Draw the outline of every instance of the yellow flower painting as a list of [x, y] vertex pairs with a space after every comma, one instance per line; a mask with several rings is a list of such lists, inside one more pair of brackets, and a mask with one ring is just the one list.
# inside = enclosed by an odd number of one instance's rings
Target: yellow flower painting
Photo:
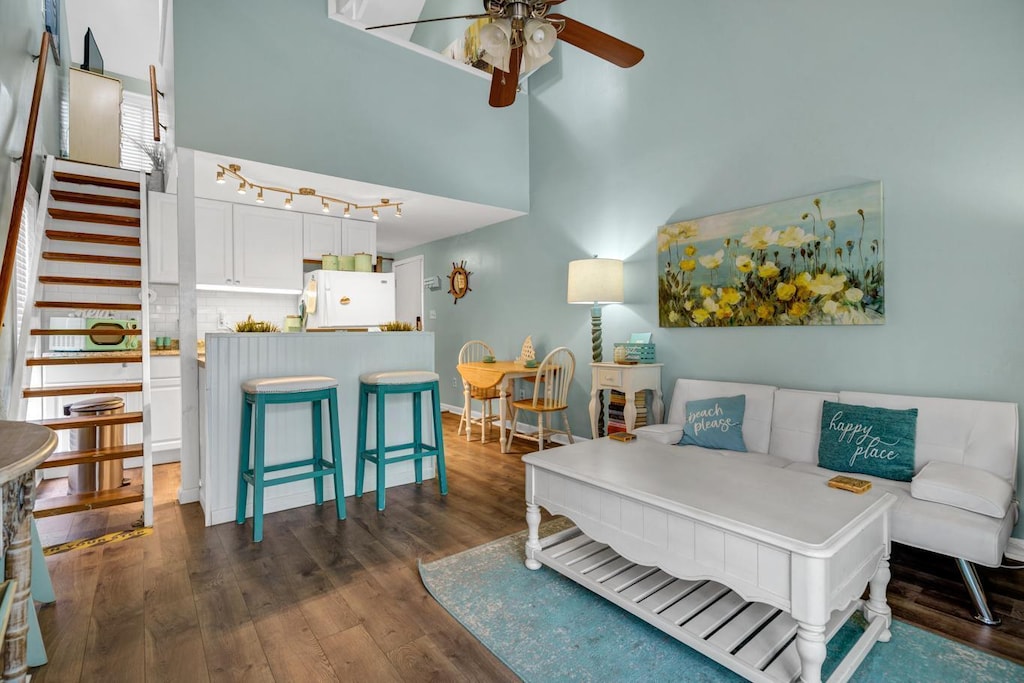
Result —
[[659, 295], [659, 319], [661, 327], [704, 327], [806, 325], [881, 325], [885, 319], [882, 201], [881, 182], [870, 183], [662, 226], [658, 233]]

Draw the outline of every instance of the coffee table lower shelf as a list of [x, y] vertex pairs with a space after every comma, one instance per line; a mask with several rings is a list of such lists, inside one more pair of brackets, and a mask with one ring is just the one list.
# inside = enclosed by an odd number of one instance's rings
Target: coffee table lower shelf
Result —
[[[541, 539], [542, 550], [534, 556], [539, 561], [749, 680], [768, 683], [797, 681], [800, 674], [800, 660], [796, 646], [797, 623], [788, 613], [763, 603], [748, 602], [724, 585], [710, 580], [689, 580], [676, 578], [659, 569], [632, 563], [607, 545], [593, 540], [574, 527]], [[886, 626], [884, 619], [874, 619], [829, 679], [829, 683], [848, 680]], [[834, 612], [827, 626], [825, 636], [829, 641], [864, 601], [855, 599], [845, 608]]]

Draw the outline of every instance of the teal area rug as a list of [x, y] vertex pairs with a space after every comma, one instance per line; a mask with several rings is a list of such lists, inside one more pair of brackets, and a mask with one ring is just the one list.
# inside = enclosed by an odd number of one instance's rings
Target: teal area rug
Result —
[[[463, 625], [521, 678], [530, 683], [565, 681], [680, 681], [706, 683], [741, 681], [741, 677], [547, 567], [532, 572], [524, 567], [525, 531], [420, 567], [421, 578], [429, 592]], [[1002, 683], [1024, 680], [1024, 667], [895, 620], [890, 643], [876, 643], [851, 680], [857, 682], [945, 682]], [[852, 618], [830, 642], [822, 676], [826, 679], [862, 631], [863, 622]]]

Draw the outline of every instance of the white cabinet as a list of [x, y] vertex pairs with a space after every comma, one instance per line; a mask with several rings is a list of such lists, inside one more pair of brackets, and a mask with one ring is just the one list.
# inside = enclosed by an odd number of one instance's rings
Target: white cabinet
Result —
[[235, 205], [233, 226], [234, 248], [234, 284], [238, 286], [302, 290], [302, 217], [289, 211], [239, 205]]
[[148, 233], [149, 277], [150, 283], [159, 283], [178, 284], [177, 195], [149, 191], [147, 199], [148, 214], [147, 219]]
[[376, 237], [376, 223], [369, 221], [363, 221], [351, 219], [342, 219], [342, 235], [341, 254], [352, 255], [362, 252], [371, 254], [371, 260], [375, 265], [377, 260]]
[[[152, 356], [151, 361], [151, 440], [154, 453], [165, 451], [180, 451], [182, 432], [180, 356]], [[168, 461], [157, 456], [156, 461], [163, 462]]]
[[300, 290], [302, 286], [302, 216], [287, 211], [245, 206], [207, 200], [196, 200], [197, 283], [201, 285], [273, 288]]
[[342, 219], [337, 217], [306, 214], [302, 216], [303, 226], [303, 259], [320, 259], [325, 254], [342, 254]]
[[215, 285], [234, 285], [233, 259], [232, 204], [210, 200], [196, 199], [195, 203], [196, 223], [195, 227], [196, 241], [196, 279], [198, 284]]

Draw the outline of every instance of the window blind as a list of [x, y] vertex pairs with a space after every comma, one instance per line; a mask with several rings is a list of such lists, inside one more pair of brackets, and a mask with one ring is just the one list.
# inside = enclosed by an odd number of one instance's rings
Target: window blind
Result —
[[158, 144], [153, 140], [152, 125], [152, 111], [150, 97], [127, 91], [123, 93], [121, 108], [121, 168], [147, 172], [153, 171], [153, 162], [146, 150], [153, 152]]

